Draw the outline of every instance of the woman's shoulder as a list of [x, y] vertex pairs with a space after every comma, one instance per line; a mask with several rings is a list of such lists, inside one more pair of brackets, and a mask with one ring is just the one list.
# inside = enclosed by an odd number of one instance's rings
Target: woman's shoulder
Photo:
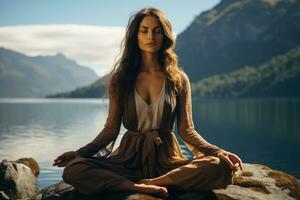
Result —
[[190, 81], [188, 76], [183, 70], [181, 71], [180, 72], [180, 77], [183, 85], [187, 85]]

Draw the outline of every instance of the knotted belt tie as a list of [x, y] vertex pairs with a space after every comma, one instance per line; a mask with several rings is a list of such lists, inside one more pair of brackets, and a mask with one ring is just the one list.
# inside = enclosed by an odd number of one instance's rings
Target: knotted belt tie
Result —
[[[141, 150], [142, 152], [142, 162], [144, 165], [148, 157], [149, 158], [154, 158], [155, 156], [155, 147], [157, 147], [163, 143], [160, 137], [159, 130], [157, 129], [150, 129], [152, 130], [142, 131], [128, 131], [129, 134], [133, 136], [137, 136], [137, 140], [135, 146], [135, 151], [137, 152]], [[153, 164], [152, 159], [148, 159], [149, 164], [151, 165]]]

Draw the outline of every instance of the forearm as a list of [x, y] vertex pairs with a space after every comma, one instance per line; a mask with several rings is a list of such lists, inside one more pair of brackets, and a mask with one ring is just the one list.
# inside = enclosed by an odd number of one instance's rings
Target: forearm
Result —
[[90, 157], [97, 153], [98, 151], [107, 146], [110, 142], [114, 141], [117, 137], [120, 129], [117, 126], [116, 128], [112, 127], [106, 127], [102, 129], [102, 130], [94, 140], [86, 145], [82, 147], [76, 151], [81, 157]]
[[92, 143], [88, 143], [88, 144], [84, 146], [77, 150], [76, 151], [77, 154], [81, 157], [90, 157], [94, 155], [98, 150], [97, 146], [96, 145]]
[[197, 149], [197, 150], [206, 155], [215, 156], [224, 151], [224, 150], [215, 145], [212, 144], [206, 141], [197, 131], [193, 130], [194, 131], [188, 131], [181, 134], [180, 135], [183, 139], [183, 140]]
[[223, 150], [215, 145], [213, 145], [207, 142], [195, 129], [192, 117], [192, 105], [191, 90], [189, 81], [188, 77], [184, 74], [183, 75], [183, 86], [182, 90], [177, 98], [177, 104], [178, 102], [177, 111], [177, 120], [179, 133], [185, 142], [192, 146], [202, 153], [207, 155], [211, 155], [215, 156], [219, 155], [217, 154], [223, 151]]

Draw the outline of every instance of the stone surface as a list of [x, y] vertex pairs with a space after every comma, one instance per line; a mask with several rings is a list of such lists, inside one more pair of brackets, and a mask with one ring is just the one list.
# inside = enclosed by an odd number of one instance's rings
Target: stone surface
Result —
[[229, 200], [233, 199], [254, 200], [254, 199], [261, 200], [275, 200], [279, 199], [286, 200], [300, 199], [300, 182], [295, 178], [287, 174], [280, 171], [270, 169], [270, 168], [262, 165], [256, 164], [244, 164], [244, 170], [238, 173], [234, 178], [233, 185], [229, 185], [226, 189], [216, 190], [214, 191], [218, 198], [223, 200], [227, 199]]
[[6, 159], [4, 159], [0, 164], [0, 186], [1, 198], [4, 199], [8, 197], [11, 199], [28, 199], [32, 197], [35, 197], [38, 193], [38, 188], [36, 176], [35, 176], [30, 168], [24, 164], [19, 162], [14, 161], [10, 161]]
[[28, 157], [26, 158], [21, 158], [15, 161], [15, 162], [24, 164], [25, 165], [29, 167], [34, 175], [35, 175], [37, 178], [40, 172], [40, 169], [38, 164], [36, 160], [32, 158]]

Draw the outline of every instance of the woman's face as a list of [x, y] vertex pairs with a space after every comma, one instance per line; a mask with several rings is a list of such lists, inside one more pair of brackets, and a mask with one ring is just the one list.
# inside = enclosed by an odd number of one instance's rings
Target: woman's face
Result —
[[141, 51], [146, 52], [153, 53], [157, 52], [161, 48], [163, 40], [163, 30], [159, 22], [156, 17], [152, 16], [148, 16], [144, 17], [140, 24], [138, 32], [138, 45], [141, 50]]

